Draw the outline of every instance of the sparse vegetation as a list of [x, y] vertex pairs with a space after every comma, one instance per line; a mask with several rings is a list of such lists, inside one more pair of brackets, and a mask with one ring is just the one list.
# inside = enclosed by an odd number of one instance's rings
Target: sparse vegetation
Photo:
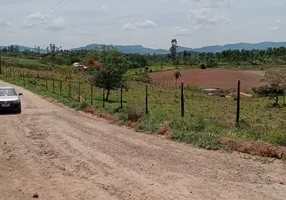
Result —
[[[216, 149], [221, 147], [219, 139], [223, 136], [244, 140], [260, 140], [269, 142], [275, 145], [286, 145], [285, 121], [286, 117], [285, 112], [286, 107], [269, 106], [272, 101], [268, 96], [274, 92], [266, 93], [269, 89], [258, 88], [253, 90], [257, 94], [252, 100], [241, 100], [241, 123], [239, 127], [235, 126], [236, 103], [232, 98], [223, 98], [204, 95], [196, 86], [185, 86], [185, 118], [180, 117], [180, 98], [178, 89], [159, 86], [153, 84], [149, 74], [156, 71], [176, 69], [172, 76], [177, 80], [182, 76], [181, 72], [168, 62], [169, 56], [163, 55], [157, 55], [156, 59], [161, 59], [160, 65], [146, 66], [151, 63], [156, 64], [154, 55], [125, 55], [113, 49], [109, 51], [89, 51], [65, 52], [61, 55], [55, 53], [55, 67], [47, 62], [51, 58], [49, 54], [45, 55], [23, 53], [13, 54], [6, 52], [3, 58], [3, 63], [7, 77], [1, 77], [10, 82], [24, 85], [21, 69], [25, 71], [24, 76], [30, 75], [26, 78], [25, 87], [37, 93], [54, 98], [65, 104], [77, 109], [86, 109], [91, 102], [90, 90], [91, 86], [91, 79], [94, 86], [93, 106], [103, 112], [115, 114], [123, 121], [130, 121], [136, 124], [136, 129], [148, 132], [155, 133], [162, 124], [167, 123], [172, 131], [171, 139], [191, 143], [207, 149]], [[225, 61], [230, 62], [230, 58], [241, 63], [239, 59], [244, 59], [241, 55], [246, 55], [250, 58], [255, 54], [261, 54], [261, 58], [270, 52], [260, 53], [263, 51], [226, 51], [218, 54], [190, 54], [186, 51], [181, 58], [178, 52], [176, 59], [190, 59], [183, 64], [193, 63], [199, 68], [198, 63], [207, 63], [199, 67], [209, 67]], [[95, 62], [100, 62], [104, 66], [84, 72], [73, 72], [71, 66], [58, 64], [60, 60], [69, 65], [76, 60], [93, 66]], [[145, 84], [149, 84], [149, 115], [145, 115]], [[123, 109], [120, 109], [120, 91], [116, 91], [122, 84], [126, 85], [126, 89], [123, 93]], [[62, 81], [63, 86], [61, 96], [59, 92], [59, 81], [55, 81], [55, 89], [53, 93], [51, 77]], [[105, 88], [108, 102], [102, 108], [102, 92], [101, 88]], [[272, 49], [272, 56], [282, 56], [283, 47], [279, 51]], [[270, 82], [281, 78], [267, 74], [266, 78]], [[80, 103], [77, 98], [72, 98], [79, 94], [78, 80], [81, 80]], [[69, 94], [68, 85], [71, 80], [71, 94]], [[279, 87], [283, 87], [285, 83], [280, 81]], [[46, 78], [50, 78], [46, 89]], [[161, 65], [163, 60], [166, 65]], [[27, 59], [29, 56], [35, 59]], [[184, 68], [189, 67], [184, 64]], [[266, 64], [263, 68], [267, 68]]]

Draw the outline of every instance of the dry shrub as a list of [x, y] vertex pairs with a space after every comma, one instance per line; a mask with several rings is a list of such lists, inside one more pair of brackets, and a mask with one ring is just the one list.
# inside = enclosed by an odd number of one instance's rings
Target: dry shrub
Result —
[[74, 99], [79, 102], [84, 102], [85, 100], [82, 96], [78, 95], [74, 96]]
[[253, 155], [261, 156], [266, 157], [272, 157], [282, 159], [286, 157], [286, 147], [278, 146], [274, 146], [268, 143], [260, 141], [255, 142], [251, 142], [243, 141], [238, 140], [225, 137], [223, 137], [220, 139], [220, 143], [226, 145], [230, 146], [231, 149], [239, 152], [246, 153]]
[[85, 112], [96, 116], [102, 118], [111, 122], [115, 122], [119, 120], [118, 119], [117, 117], [107, 113], [102, 112], [99, 110], [93, 107], [89, 106], [85, 108], [84, 111]]
[[170, 126], [169, 122], [166, 122], [158, 128], [156, 132], [157, 135], [161, 135], [167, 138], [171, 138], [172, 136], [172, 130]]
[[144, 113], [140, 107], [136, 106], [132, 107], [127, 108], [127, 120], [128, 120], [132, 122], [136, 122], [144, 116]]

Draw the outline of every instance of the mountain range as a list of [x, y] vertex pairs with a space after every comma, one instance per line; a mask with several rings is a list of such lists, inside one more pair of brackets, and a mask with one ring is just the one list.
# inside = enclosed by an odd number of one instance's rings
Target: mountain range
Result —
[[[248, 50], [257, 49], [261, 50], [265, 50], [268, 48], [286, 47], [286, 42], [263, 42], [259, 43], [243, 43], [227, 44], [222, 46], [218, 45], [201, 47], [202, 48], [191, 48], [179, 46], [178, 48], [178, 52], [181, 52], [185, 50], [187, 51], [204, 52], [208, 52], [213, 53], [220, 52], [226, 50], [241, 50], [243, 49]], [[155, 49], [144, 47], [141, 45], [113, 45], [115, 46], [123, 53], [128, 53], [149, 54], [168, 54], [170, 50], [166, 49]], [[74, 48], [70, 49], [71, 51], [80, 50], [90, 50], [97, 49], [102, 45], [98, 44], [89, 44], [89, 45], [82, 47]], [[34, 51], [34, 48], [32, 47], [19, 46], [21, 51], [27, 50]], [[41, 49], [41, 53], [45, 53], [46, 51], [45, 49]]]
[[[248, 50], [257, 49], [261, 50], [265, 50], [268, 48], [286, 47], [286, 42], [263, 42], [259, 43], [245, 43], [227, 44], [222, 46], [218, 45], [201, 47], [202, 48], [191, 48], [179, 46], [178, 48], [178, 52], [181, 52], [185, 50], [187, 51], [204, 52], [209, 52], [213, 53], [220, 52], [226, 50], [241, 50], [243, 49]], [[115, 45], [121, 52], [126, 53], [150, 54], [165, 54], [169, 53], [169, 50], [165, 49], [155, 49], [143, 47], [142, 45]], [[71, 49], [72, 50], [88, 50], [97, 49], [102, 45], [98, 44], [91, 44], [84, 47], [80, 47]]]

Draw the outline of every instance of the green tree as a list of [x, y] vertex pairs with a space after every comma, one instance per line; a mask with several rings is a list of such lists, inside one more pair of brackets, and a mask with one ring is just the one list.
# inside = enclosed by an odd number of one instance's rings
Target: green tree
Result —
[[281, 97], [281, 91], [285, 90], [286, 82], [286, 71], [284, 70], [271, 70], [273, 71], [268, 71], [266, 72], [264, 78], [263, 77], [262, 81], [267, 81], [270, 85], [270, 96], [273, 96], [275, 99], [275, 105], [278, 105], [279, 97], [280, 95]]
[[176, 39], [172, 39], [171, 42], [172, 45], [171, 45], [170, 49], [171, 57], [173, 61], [173, 64], [175, 64], [177, 68], [177, 59], [176, 57], [177, 51], [177, 46], [178, 48], [177, 44], [177, 40]]
[[116, 90], [118, 89], [125, 84], [125, 78], [124, 76], [128, 69], [126, 65], [127, 61], [126, 56], [118, 51], [117, 49], [111, 46], [107, 46], [103, 45], [100, 51], [103, 67], [100, 68], [95, 71], [92, 77], [92, 83], [97, 87], [102, 88], [105, 92], [106, 90], [106, 95], [105, 100], [108, 101], [110, 96], [111, 90]]

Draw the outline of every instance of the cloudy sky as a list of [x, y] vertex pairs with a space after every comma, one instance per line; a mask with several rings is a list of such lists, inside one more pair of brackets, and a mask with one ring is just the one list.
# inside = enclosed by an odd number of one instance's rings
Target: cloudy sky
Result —
[[208, 45], [220, 45], [228, 43], [245, 42], [278, 41], [286, 41], [286, 0], [167, 0], [0, 0], [0, 45], [17, 44], [31, 46], [39, 45], [44, 48], [53, 42], [66, 48], [82, 46], [93, 43], [106, 44], [121, 44], [128, 45], [139, 44], [147, 47], [158, 48], [168, 48], [172, 38], [176, 38], [180, 46], [195, 47], [200, 47]]

